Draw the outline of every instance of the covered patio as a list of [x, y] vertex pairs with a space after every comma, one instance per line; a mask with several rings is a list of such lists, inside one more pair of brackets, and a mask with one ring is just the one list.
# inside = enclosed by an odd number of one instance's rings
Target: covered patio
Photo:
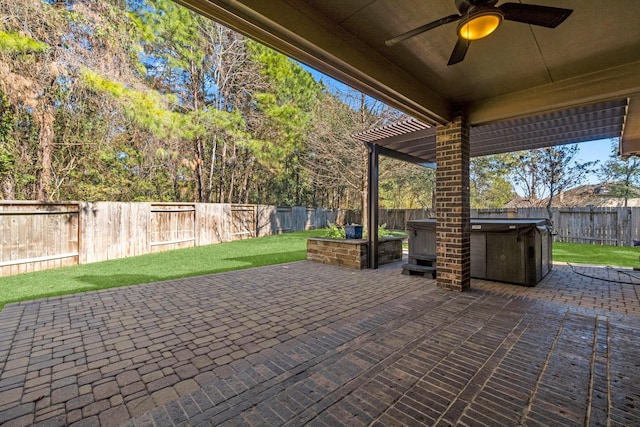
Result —
[[[640, 9], [631, 1], [557, 0], [552, 6], [575, 9], [571, 17], [553, 31], [507, 21], [493, 37], [474, 43], [463, 63], [445, 65], [455, 41], [455, 29], [445, 26], [396, 46], [387, 46], [384, 41], [412, 28], [456, 12], [455, 1], [323, 0], [180, 0], [191, 7], [398, 108], [435, 129], [438, 197], [438, 281], [400, 274], [399, 263], [359, 272], [308, 261], [7, 305], [0, 313], [0, 425], [132, 426], [205, 425], [381, 425], [640, 425], [640, 281], [633, 272], [600, 267], [558, 265], [534, 288], [470, 279], [468, 166], [474, 143], [472, 129], [512, 120], [524, 120], [612, 101], [624, 119], [620, 151], [624, 155], [640, 152]], [[372, 153], [372, 176], [378, 153]], [[517, 149], [517, 140], [502, 147]]]
[[[377, 159], [380, 154], [436, 163], [436, 224], [438, 287], [464, 292], [470, 288], [470, 254], [469, 163], [471, 154], [489, 154], [614, 136], [619, 139], [619, 154], [625, 156], [640, 152], [640, 29], [640, 7], [625, 0], [603, 2], [592, 0], [577, 1], [567, 0], [512, 3], [490, 0], [411, 0], [403, 1], [381, 0], [273, 0], [268, 2], [251, 0], [176, 0], [187, 6], [403, 111], [422, 123], [432, 127], [435, 141], [427, 148], [416, 138], [404, 144], [369, 142], [369, 228], [377, 227]], [[471, 22], [476, 15], [499, 16], [497, 29], [487, 37], [469, 42], [459, 32], [460, 24]], [[497, 134], [513, 125], [521, 130], [534, 129], [534, 145], [525, 144], [518, 138], [519, 132], [507, 132], [502, 141], [483, 141], [473, 136], [495, 125]], [[580, 122], [573, 120], [582, 115], [585, 110], [615, 109], [617, 128], [605, 130], [597, 112]], [[370, 267], [376, 268], [376, 233], [370, 233]], [[550, 22], [540, 7], [562, 8], [562, 19], [553, 11]]]
[[640, 278], [631, 270], [556, 264], [551, 273], [535, 288], [474, 280], [470, 292], [460, 293], [439, 289], [433, 280], [400, 274], [399, 263], [357, 271], [305, 261], [289, 264], [162, 282], [8, 305], [0, 313], [0, 422], [1, 426], [47, 425], [106, 426], [159, 426], [182, 425], [212, 426], [341, 425], [563, 425], [637, 425], [640, 421], [640, 371], [637, 358], [640, 351]]

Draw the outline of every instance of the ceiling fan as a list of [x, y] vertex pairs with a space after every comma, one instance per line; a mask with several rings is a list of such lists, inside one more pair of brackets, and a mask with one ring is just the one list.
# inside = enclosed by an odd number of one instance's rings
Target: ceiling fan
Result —
[[402, 41], [451, 22], [460, 21], [457, 28], [458, 39], [449, 60], [447, 65], [452, 65], [461, 62], [464, 58], [471, 42], [486, 37], [496, 30], [503, 20], [507, 20], [551, 28], [555, 28], [560, 24], [572, 13], [571, 9], [516, 3], [505, 3], [496, 7], [497, 0], [454, 0], [457, 8], [460, 13], [447, 16], [421, 26], [390, 39], [385, 42], [389, 47]]

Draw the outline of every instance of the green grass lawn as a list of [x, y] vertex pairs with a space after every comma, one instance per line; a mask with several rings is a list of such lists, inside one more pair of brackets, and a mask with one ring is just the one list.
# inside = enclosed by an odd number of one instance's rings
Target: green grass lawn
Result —
[[[259, 238], [145, 255], [110, 261], [80, 265], [0, 278], [0, 310], [6, 303], [26, 300], [151, 282], [296, 261], [306, 259], [306, 238], [311, 237], [321, 237], [326, 233], [324, 229], [290, 233]], [[625, 267], [640, 266], [638, 259], [640, 248], [590, 245], [563, 243], [553, 243], [553, 260], [557, 262], [579, 263]]]
[[151, 282], [282, 263], [297, 261], [306, 259], [306, 238], [311, 237], [320, 237], [324, 235], [324, 229], [290, 233], [164, 252], [102, 262], [79, 265], [0, 278], [0, 310], [6, 303], [26, 300]]
[[640, 263], [639, 259], [640, 253], [640, 247], [620, 246], [609, 246], [567, 243], [557, 243], [553, 242], [553, 262], [567, 262], [573, 264], [582, 264], [605, 265], [620, 267], [640, 267]]

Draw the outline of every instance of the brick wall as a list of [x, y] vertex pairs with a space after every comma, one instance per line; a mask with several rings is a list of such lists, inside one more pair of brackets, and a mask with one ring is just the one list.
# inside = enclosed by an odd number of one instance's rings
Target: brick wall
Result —
[[[311, 238], [307, 240], [307, 260], [358, 269], [366, 268], [367, 264], [367, 255], [368, 241], [360, 239], [341, 239], [319, 238]], [[402, 238], [384, 238], [379, 240], [378, 250], [379, 258], [379, 264], [383, 264], [401, 260], [402, 258]]]
[[437, 164], [436, 175], [436, 223], [437, 287], [461, 291], [469, 289], [470, 285], [470, 217], [469, 164], [470, 160], [469, 149], [469, 126], [463, 114], [458, 114], [449, 124], [438, 126], [436, 134], [436, 160]]

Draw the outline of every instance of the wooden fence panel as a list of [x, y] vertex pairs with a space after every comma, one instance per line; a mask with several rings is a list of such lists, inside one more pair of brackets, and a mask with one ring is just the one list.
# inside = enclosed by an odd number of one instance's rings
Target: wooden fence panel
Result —
[[629, 222], [628, 220], [629, 228], [629, 233], [628, 240], [630, 245], [634, 239], [640, 240], [640, 209], [636, 208], [629, 208]]
[[314, 208], [301, 207], [293, 207], [294, 223], [294, 227], [291, 231], [300, 230], [307, 230], [315, 228], [316, 218], [316, 212]]
[[626, 209], [622, 208], [600, 208], [596, 209], [586, 208], [573, 208], [569, 209], [559, 209], [554, 222], [554, 227], [557, 234], [556, 241], [575, 243], [586, 243], [604, 245], [625, 245], [629, 242], [626, 237], [630, 234], [620, 227], [628, 222]]
[[296, 224], [294, 230], [306, 230], [315, 229], [318, 220], [317, 215], [317, 210], [313, 208], [301, 207], [295, 207], [294, 209], [296, 220], [297, 218]]
[[324, 226], [327, 226], [330, 222], [331, 224], [335, 224], [337, 223], [340, 211], [339, 209], [333, 209], [329, 210], [324, 210], [325, 217], [326, 217]]
[[4, 276], [78, 264], [78, 205], [71, 203], [54, 203], [11, 202], [0, 205], [0, 277]]
[[156, 251], [216, 243], [283, 232], [283, 227], [288, 231], [326, 226], [327, 216], [325, 209], [300, 207], [280, 209], [280, 219], [276, 206], [236, 205], [225, 204], [92, 202], [70, 203], [0, 202], [0, 276], [79, 263], [83, 264], [144, 254]]
[[619, 211], [618, 216], [618, 233], [619, 245], [623, 245], [625, 246], [632, 245], [632, 240], [634, 235], [631, 228], [632, 222], [632, 212], [631, 208], [626, 208], [618, 208]]
[[144, 254], [149, 252], [148, 237], [151, 205], [147, 203], [95, 202], [82, 202], [81, 207], [81, 238], [82, 246], [80, 263], [96, 262]]
[[294, 220], [293, 207], [276, 207], [276, 225], [275, 230], [271, 230], [279, 232], [277, 233], [282, 233], [291, 231], [295, 229], [294, 224]]
[[150, 252], [156, 252], [191, 247], [195, 246], [196, 240], [196, 233], [195, 218], [196, 210], [194, 204], [180, 204], [165, 203], [161, 204], [152, 204], [151, 209], [149, 239]]
[[[231, 236], [233, 240], [237, 240], [250, 238], [260, 236], [262, 232], [269, 229], [262, 224], [258, 225], [258, 212], [260, 212], [264, 215], [266, 209], [260, 209], [254, 205], [231, 205]], [[266, 231], [266, 234], [273, 234], [267, 231]], [[267, 218], [272, 217], [269, 214]], [[265, 224], [269, 224], [268, 220]], [[261, 233], [257, 233], [259, 229]]]
[[386, 229], [395, 230], [401, 230], [406, 229], [406, 225], [408, 221], [435, 217], [435, 211], [428, 209], [381, 209], [379, 212], [379, 225], [385, 225]]
[[211, 204], [199, 203], [194, 206], [196, 206], [196, 244], [197, 246], [227, 242], [232, 240], [231, 233], [231, 204]]

